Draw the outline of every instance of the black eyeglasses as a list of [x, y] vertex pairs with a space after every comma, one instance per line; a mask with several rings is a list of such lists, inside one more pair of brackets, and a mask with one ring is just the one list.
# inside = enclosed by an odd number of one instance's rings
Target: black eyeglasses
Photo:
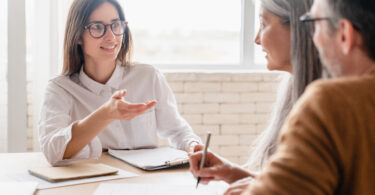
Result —
[[107, 30], [107, 26], [110, 26], [111, 30], [112, 31], [114, 35], [119, 36], [123, 35], [127, 26], [128, 22], [127, 21], [117, 20], [110, 24], [105, 24], [101, 22], [94, 22], [87, 25], [83, 28], [86, 30], [88, 29], [91, 36], [98, 39], [103, 37], [105, 34]]
[[304, 24], [304, 25], [307, 32], [312, 36], [314, 35], [315, 29], [315, 22], [318, 21], [322, 21], [324, 20], [331, 21], [331, 18], [327, 17], [321, 17], [315, 18], [311, 17], [310, 13], [307, 12], [298, 19]]

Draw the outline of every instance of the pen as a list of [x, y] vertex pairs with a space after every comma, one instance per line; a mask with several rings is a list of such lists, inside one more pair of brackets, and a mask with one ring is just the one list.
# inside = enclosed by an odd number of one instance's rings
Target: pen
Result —
[[[204, 165], [206, 157], [207, 151], [209, 145], [211, 134], [211, 132], [208, 132], [207, 134], [206, 141], [202, 157], [200, 163], [199, 169], [202, 169]], [[198, 175], [197, 180], [197, 181], [196, 188], [197, 188], [201, 178]]]

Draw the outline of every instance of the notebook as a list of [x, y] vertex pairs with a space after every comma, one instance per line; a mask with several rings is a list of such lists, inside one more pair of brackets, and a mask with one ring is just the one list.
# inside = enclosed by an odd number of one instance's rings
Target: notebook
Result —
[[156, 170], [185, 165], [189, 164], [189, 160], [187, 152], [180, 150], [168, 147], [158, 147], [160, 148], [148, 149], [124, 150], [115, 150], [109, 149], [108, 152], [110, 155], [131, 165], [142, 169], [150, 171], [152, 170]]
[[87, 178], [115, 174], [119, 171], [118, 170], [107, 166], [104, 166], [100, 164], [83, 164], [79, 163], [81, 164], [73, 164], [69, 166], [63, 167], [44, 167], [32, 168], [28, 170], [31, 174], [51, 182], [56, 182], [69, 180]]

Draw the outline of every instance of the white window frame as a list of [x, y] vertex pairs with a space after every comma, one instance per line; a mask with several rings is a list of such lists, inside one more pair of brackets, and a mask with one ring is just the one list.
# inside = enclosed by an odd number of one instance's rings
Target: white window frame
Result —
[[7, 152], [26, 152], [27, 148], [27, 112], [26, 99], [27, 95], [26, 88], [26, 37], [25, 0], [8, 0], [8, 69], [7, 73], [8, 93], [8, 111], [7, 116], [8, 120], [7, 139]]

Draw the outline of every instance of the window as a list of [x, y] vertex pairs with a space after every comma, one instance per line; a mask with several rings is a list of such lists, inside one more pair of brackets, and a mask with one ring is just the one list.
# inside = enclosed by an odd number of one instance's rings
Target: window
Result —
[[1, 90], [0, 97], [0, 152], [6, 152], [7, 136], [7, 81], [6, 76], [7, 74], [7, 60], [8, 56], [7, 47], [7, 31], [8, 33], [7, 22], [8, 15], [7, 8], [7, 0], [2, 0], [0, 3], [0, 58], [0, 92]]
[[241, 19], [241, 1], [237, 0], [233, 1], [225, 0], [181, 0], [177, 1], [173, 0], [169, 0], [147, 1], [147, 7], [144, 1], [134, 0], [122, 0], [123, 8], [134, 38], [134, 53], [135, 60], [153, 64], [172, 64], [176, 65], [191, 64], [219, 65], [226, 64], [240, 64], [240, 41]]
[[[266, 64], [265, 53], [262, 51], [261, 46], [255, 45], [254, 50], [254, 63], [260, 65]], [[255, 20], [254, 37], [257, 34], [260, 26], [260, 21], [259, 17], [260, 11], [260, 1], [255, 1]]]
[[[118, 0], [122, 5], [134, 39], [134, 61], [156, 65], [163, 69], [223, 69], [227, 70], [236, 69], [265, 69], [265, 60], [260, 47], [255, 45], [253, 41], [259, 26], [258, 11], [259, 2], [251, 0], [181, 0], [177, 1], [173, 0], [142, 1], [136, 0]], [[56, 67], [50, 67], [52, 73], [56, 74], [61, 71], [62, 61], [62, 49], [66, 18], [72, 0], [61, 1], [53, 0], [44, 6], [36, 6], [34, 12], [39, 13], [38, 9], [43, 7], [52, 10], [47, 25], [50, 32], [58, 32], [48, 34], [55, 44], [52, 49], [50, 55], [56, 63]]]

